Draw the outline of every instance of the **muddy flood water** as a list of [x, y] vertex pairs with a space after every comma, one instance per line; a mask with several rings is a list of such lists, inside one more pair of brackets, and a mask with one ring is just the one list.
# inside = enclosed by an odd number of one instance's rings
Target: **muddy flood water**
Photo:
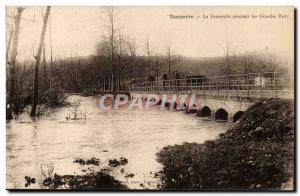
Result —
[[[68, 99], [71, 103], [75, 102], [80, 104], [77, 112], [84, 119], [72, 120], [66, 119], [73, 114], [74, 108], [75, 107], [71, 106], [55, 109], [51, 114], [43, 116], [34, 121], [30, 118], [28, 113], [24, 113], [18, 118], [7, 123], [6, 137], [7, 147], [7, 173], [6, 178], [7, 184], [7, 188], [25, 188], [25, 176], [30, 176], [36, 178], [37, 182], [26, 188], [41, 188], [39, 182], [41, 181], [43, 172], [45, 173], [49, 165], [53, 166], [54, 173], [63, 174], [82, 174], [88, 167], [92, 167], [96, 170], [100, 168], [107, 168], [111, 169], [110, 174], [127, 185], [130, 189], [152, 188], [156, 188], [160, 180], [155, 177], [155, 173], [160, 170], [162, 166], [156, 161], [156, 153], [162, 148], [167, 145], [181, 144], [184, 142], [194, 142], [201, 143], [207, 140], [214, 139], [221, 133], [225, 131], [229, 124], [225, 123], [217, 123], [213, 121], [204, 121], [193, 114], [188, 114], [178, 111], [161, 111], [156, 106], [147, 111], [122, 109], [106, 111], [98, 109], [98, 97], [83, 97], [76, 95], [68, 96]], [[100, 159], [100, 166], [87, 166], [72, 162], [77, 158], [88, 159], [93, 157]], [[112, 168], [108, 166], [108, 160], [123, 157], [128, 158], [128, 164]], [[124, 176], [130, 174], [135, 174], [129, 178]]]

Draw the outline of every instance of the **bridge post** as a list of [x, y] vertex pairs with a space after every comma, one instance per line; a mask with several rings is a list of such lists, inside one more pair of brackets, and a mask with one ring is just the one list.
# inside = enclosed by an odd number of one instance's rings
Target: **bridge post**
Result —
[[262, 99], [262, 74], [260, 72], [259, 76], [260, 78], [260, 99]]
[[198, 78], [196, 78], [196, 94], [198, 94]]
[[186, 94], [188, 92], [187, 83], [187, 78], [185, 76], [185, 88]]
[[189, 79], [189, 89], [191, 92], [192, 94], [192, 87], [193, 89], [192, 85], [193, 87], [192, 79]]
[[206, 82], [204, 77], [202, 80], [202, 92], [203, 90], [202, 94], [205, 95], [205, 85], [206, 87], [205, 82]]
[[212, 84], [210, 83], [212, 83], [210, 79], [209, 84], [209, 91], [211, 96], [212, 90], [211, 92], [212, 88]]
[[220, 86], [219, 81], [219, 77], [217, 77], [217, 90], [219, 96]]
[[249, 78], [250, 74], [248, 72], [247, 77], [247, 99], [251, 98], [250, 97], [250, 93], [249, 84], [250, 86]]
[[237, 99], [239, 99], [239, 85], [237, 81], [239, 80], [235, 79], [234, 82], [235, 80], [234, 84], [234, 88], [236, 89], [237, 96]]
[[228, 95], [229, 91], [228, 93], [229, 83], [229, 75], [228, 73], [227, 79], [226, 92], [226, 99], [228, 99]]

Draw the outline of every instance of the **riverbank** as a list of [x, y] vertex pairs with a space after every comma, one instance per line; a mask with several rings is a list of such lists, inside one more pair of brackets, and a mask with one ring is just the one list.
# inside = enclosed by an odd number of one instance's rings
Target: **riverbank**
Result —
[[218, 139], [209, 141], [202, 144], [194, 143], [184, 143], [183, 145], [165, 146], [157, 155], [157, 159], [163, 166], [160, 176], [163, 189], [180, 189], [223, 190], [279, 190], [286, 189], [293, 190], [294, 168], [294, 106], [292, 101], [270, 99], [257, 103], [248, 109], [237, 123], [224, 134], [220, 134]]

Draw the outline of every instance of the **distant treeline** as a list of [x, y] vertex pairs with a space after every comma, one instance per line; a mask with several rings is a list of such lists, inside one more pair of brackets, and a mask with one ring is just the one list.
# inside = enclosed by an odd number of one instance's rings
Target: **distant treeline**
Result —
[[[148, 57], [144, 56], [136, 56], [134, 62], [128, 54], [121, 57], [117, 57], [116, 63], [114, 66], [115, 71], [114, 83], [117, 83], [118, 90], [122, 90], [126, 89], [127, 85], [133, 82], [140, 82], [150, 80], [160, 80], [163, 74], [168, 75], [168, 78], [174, 78], [176, 71], [181, 78], [193, 75], [209, 76], [224, 75], [228, 74], [228, 69], [227, 62], [229, 59], [229, 74], [269, 72], [276, 71], [283, 74], [283, 78], [289, 78], [287, 67], [288, 65], [270, 60], [262, 55], [247, 55], [239, 55], [227, 57], [199, 58], [195, 58], [179, 56], [173, 56], [171, 62], [171, 75], [168, 74], [168, 68], [167, 57], [163, 56], [155, 56], [151, 58], [150, 75], [149, 77]], [[91, 90], [101, 90], [104, 88], [108, 89], [112, 79], [110, 78], [111, 62], [109, 56], [102, 56], [93, 55], [85, 57], [75, 57], [58, 60], [41, 64], [40, 73], [40, 91], [47, 91], [51, 88], [59, 89], [64, 92], [81, 92]], [[33, 80], [33, 66], [34, 62], [17, 63], [16, 70], [17, 79], [16, 84], [16, 95], [18, 96], [24, 92], [31, 93]]]

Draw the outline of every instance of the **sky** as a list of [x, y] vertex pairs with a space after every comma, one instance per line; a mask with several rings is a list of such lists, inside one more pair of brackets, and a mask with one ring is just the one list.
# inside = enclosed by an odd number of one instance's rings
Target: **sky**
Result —
[[[193, 57], [206, 57], [223, 56], [226, 52], [227, 45], [230, 50], [238, 53], [242, 53], [248, 51], [265, 51], [274, 53], [289, 60], [293, 59], [294, 42], [293, 15], [293, 7], [115, 7], [115, 25], [118, 30], [117, 34], [121, 34], [135, 39], [138, 46], [138, 54], [142, 55], [146, 55], [146, 40], [148, 35], [149, 37], [152, 53], [164, 54], [167, 42], [172, 43], [172, 51], [176, 54]], [[105, 19], [107, 11], [105, 7], [54, 7], [51, 7], [51, 15], [48, 23], [45, 41], [46, 45], [46, 53], [47, 59], [49, 59], [50, 43], [50, 23], [51, 25], [51, 30], [53, 53], [53, 58], [61, 58], [73, 56], [85, 56], [95, 54], [96, 43], [100, 41], [107, 31]], [[22, 60], [29, 59], [33, 59], [33, 54], [36, 53], [40, 36], [42, 25], [42, 12], [45, 11], [45, 7], [26, 7], [22, 16], [20, 38], [18, 49], [18, 59]], [[15, 7], [7, 7], [6, 14], [10, 16], [14, 15]], [[13, 21], [11, 17], [7, 17], [7, 31], [8, 33]], [[187, 18], [175, 19], [169, 16], [187, 16]], [[265, 18], [271, 14], [277, 18]], [[286, 17], [279, 18], [279, 14]], [[258, 18], [251, 18], [255, 14]], [[204, 14], [207, 18], [203, 18]], [[191, 20], [190, 16], [194, 16]]]

